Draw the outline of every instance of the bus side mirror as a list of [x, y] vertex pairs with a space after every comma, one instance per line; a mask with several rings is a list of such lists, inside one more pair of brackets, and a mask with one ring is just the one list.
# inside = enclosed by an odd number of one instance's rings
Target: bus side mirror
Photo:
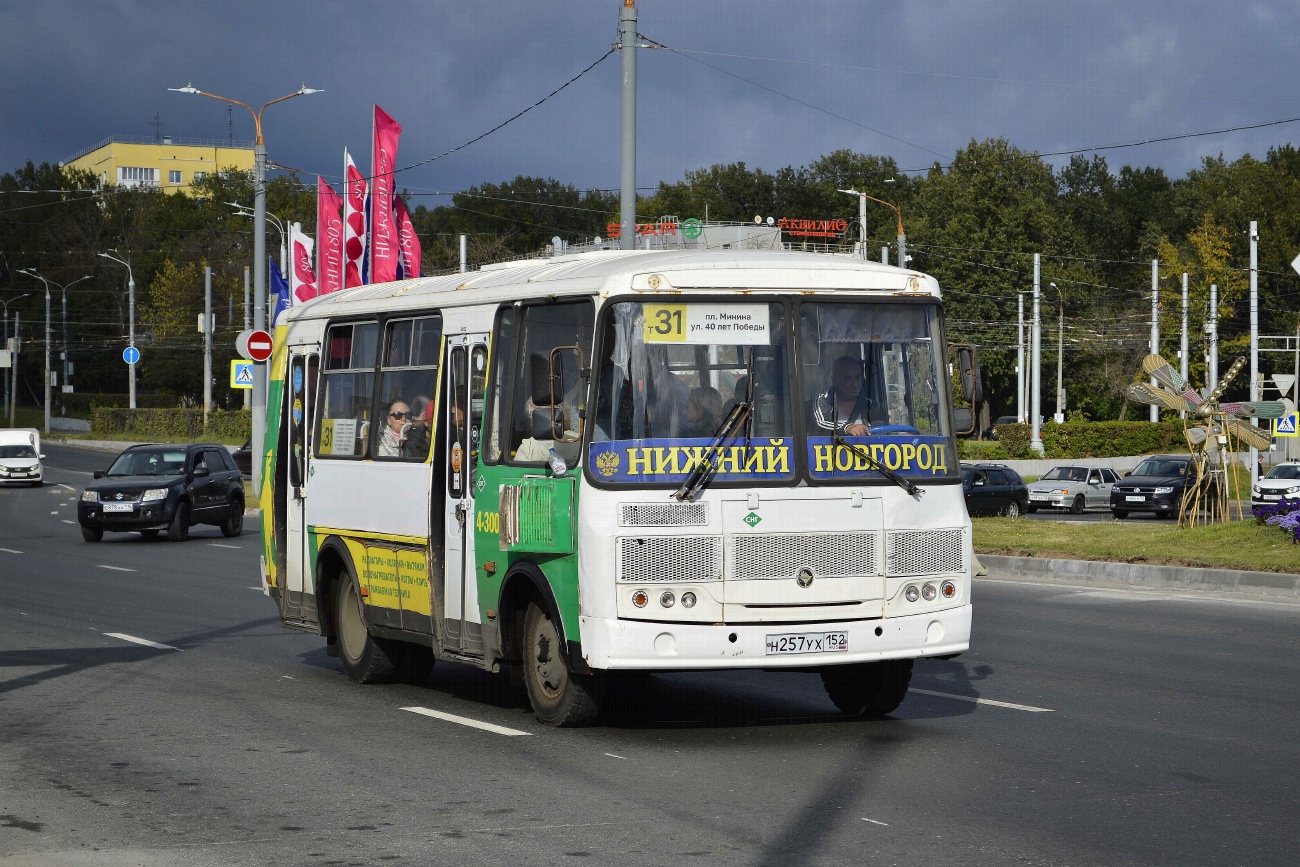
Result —
[[984, 398], [980, 373], [977, 347], [972, 344], [950, 344], [948, 348], [950, 373], [956, 373], [954, 385], [960, 388], [966, 406], [953, 406], [955, 433], [959, 436], [968, 436], [975, 433], [977, 425], [975, 405]]
[[959, 406], [953, 408], [953, 412], [955, 431], [958, 435], [966, 436], [974, 432], [975, 424], [973, 407], [969, 406]]
[[551, 350], [549, 360], [549, 379], [551, 406], [553, 410], [550, 422], [552, 438], [555, 442], [572, 443], [580, 441], [583, 431], [585, 415], [585, 388], [580, 387], [586, 383], [579, 383], [576, 412], [576, 433], [572, 436], [566, 436], [565, 425], [565, 413], [554, 411], [560, 408], [564, 398], [566, 373], [575, 378], [580, 378], [585, 369], [581, 349], [575, 345], [556, 347]]

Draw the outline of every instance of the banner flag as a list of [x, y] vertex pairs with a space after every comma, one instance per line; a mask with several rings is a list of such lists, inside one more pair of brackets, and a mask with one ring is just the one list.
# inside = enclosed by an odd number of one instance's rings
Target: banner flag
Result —
[[397, 279], [407, 279], [421, 276], [421, 263], [422, 253], [421, 244], [412, 222], [409, 211], [403, 199], [399, 195], [394, 197], [394, 215], [400, 252], [398, 274]]
[[317, 274], [320, 295], [341, 290], [344, 286], [343, 257], [343, 224], [341, 215], [342, 199], [322, 177], [318, 176], [317, 255]]
[[316, 275], [312, 266], [314, 246], [314, 240], [301, 230], [301, 224], [295, 222], [290, 225], [290, 273], [291, 303], [295, 305], [314, 299], [318, 295]]
[[345, 147], [345, 185], [343, 206], [344, 238], [344, 278], [343, 289], [363, 285], [362, 267], [368, 242], [366, 218], [366, 205], [368, 186]]
[[396, 279], [399, 251], [397, 231], [394, 219], [393, 175], [402, 127], [376, 104], [374, 114], [370, 207], [370, 233], [368, 283], [388, 282]]
[[274, 257], [269, 255], [269, 282], [274, 303], [271, 321], [273, 329], [278, 325], [281, 313], [288, 310], [290, 306], [290, 299], [289, 288]]

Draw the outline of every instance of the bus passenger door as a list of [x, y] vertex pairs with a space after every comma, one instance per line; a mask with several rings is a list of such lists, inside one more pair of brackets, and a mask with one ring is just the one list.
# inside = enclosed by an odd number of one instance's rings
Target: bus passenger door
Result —
[[487, 366], [487, 335], [458, 335], [448, 338], [448, 359], [445, 383], [446, 428], [444, 461], [448, 488], [445, 516], [446, 559], [443, 572], [444, 590], [444, 649], [478, 657], [483, 651], [475, 566], [474, 538], [476, 466], [481, 436]]
[[310, 476], [311, 431], [313, 422], [315, 388], [319, 362], [318, 354], [295, 349], [291, 351], [285, 383], [288, 433], [288, 484], [282, 495], [286, 501], [286, 563], [284, 591], [281, 596], [283, 618], [309, 622], [318, 622], [318, 612], [307, 523], [307, 493]]

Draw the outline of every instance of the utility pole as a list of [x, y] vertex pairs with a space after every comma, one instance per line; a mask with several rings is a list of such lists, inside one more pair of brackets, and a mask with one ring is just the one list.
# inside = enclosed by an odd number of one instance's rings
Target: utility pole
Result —
[[9, 425], [12, 429], [15, 425], [15, 418], [17, 387], [18, 357], [21, 346], [20, 333], [20, 310], [15, 310], [15, 316], [14, 341], [15, 351], [12, 358], [11, 379], [11, 389], [9, 395]]
[[[1258, 401], [1260, 396], [1258, 356], [1259, 352], [1258, 315], [1258, 232], [1257, 221], [1250, 221], [1249, 231], [1250, 279], [1249, 285], [1250, 341], [1250, 401]], [[1258, 481], [1259, 471], [1258, 450], [1252, 445], [1249, 456], [1252, 485]], [[1250, 423], [1258, 428], [1258, 419], [1252, 416]]]
[[62, 290], [62, 385], [66, 386], [70, 378], [72, 366], [68, 353], [67, 326], [67, 295], [66, 297], [67, 286], [65, 285]]
[[[244, 303], [243, 330], [247, 331], [251, 329], [250, 288], [250, 269], [246, 266], [244, 269]], [[248, 410], [251, 408], [251, 395], [248, 389], [242, 389], [243, 403], [243, 409]]]
[[1058, 295], [1058, 344], [1057, 367], [1056, 402], [1056, 415], [1058, 424], [1064, 423], [1065, 404], [1063, 384], [1063, 301], [1058, 287], [1052, 282], [1051, 287], [1057, 289]]
[[[1153, 259], [1151, 265], [1151, 291], [1152, 295], [1151, 308], [1151, 321], [1150, 354], [1159, 354], [1159, 305], [1158, 301], [1159, 289], [1159, 260]], [[1159, 408], [1153, 404], [1150, 408], [1149, 420], [1153, 423], [1159, 423]], [[1159, 387], [1154, 377], [1149, 381], [1153, 387]]]
[[1033, 291], [1031, 341], [1032, 382], [1030, 388], [1031, 396], [1030, 419], [1031, 427], [1031, 448], [1040, 455], [1045, 452], [1041, 437], [1040, 425], [1041, 409], [1041, 326], [1040, 303], [1040, 254], [1035, 252], [1033, 262]]
[[467, 273], [467, 235], [462, 234], [459, 236], [460, 258], [460, 262], [459, 269], [460, 273]]
[[904, 268], [908, 268], [908, 258], [906, 250], [906, 235], [902, 230], [901, 217], [900, 213], [899, 229], [897, 237], [897, 246], [899, 267]]
[[868, 257], [867, 248], [866, 213], [866, 201], [865, 197], [859, 196], [859, 223], [861, 247], [861, 256], [865, 261]]
[[634, 0], [624, 0], [620, 16], [620, 43], [622, 58], [621, 174], [620, 197], [620, 248], [626, 250], [636, 249], [636, 83], [637, 11]]
[[45, 286], [45, 367], [44, 377], [45, 381], [44, 394], [44, 433], [49, 435], [51, 427], [51, 344], [52, 338], [51, 315], [51, 300], [48, 282]]
[[1208, 367], [1208, 387], [1212, 390], [1218, 386], [1218, 356], [1217, 309], [1218, 305], [1217, 294], [1217, 284], [1210, 284], [1210, 300], [1209, 319], [1207, 330], [1209, 338]]
[[[1184, 382], [1188, 382], [1189, 372], [1189, 349], [1188, 326], [1188, 273], [1183, 271], [1181, 288], [1182, 290], [1180, 360], [1180, 375]], [[1186, 411], [1180, 411], [1180, 418], [1186, 418]]]
[[212, 408], [212, 337], [213, 325], [212, 302], [212, 269], [208, 265], [205, 269], [205, 301], [203, 327], [204, 339], [204, 374], [203, 403], [204, 409], [203, 420], [205, 433], [208, 426], [210, 413]]
[[881, 246], [881, 263], [887, 265], [889, 264], [889, 246]]
[[[135, 283], [133, 275], [133, 269], [128, 259], [123, 259], [109, 253], [99, 252], [98, 256], [118, 263], [128, 268], [129, 320], [129, 346], [134, 347], [135, 327]], [[128, 362], [129, 374], [129, 408], [136, 409], [136, 365]], [[118, 252], [114, 248], [113, 253]]]
[[1024, 292], [1018, 294], [1017, 360], [1017, 421], [1024, 424], [1026, 418], [1025, 409], [1025, 376], [1024, 313]]

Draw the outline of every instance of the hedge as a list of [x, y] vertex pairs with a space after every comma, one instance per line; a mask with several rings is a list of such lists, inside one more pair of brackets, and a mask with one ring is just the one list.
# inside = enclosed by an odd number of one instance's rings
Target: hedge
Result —
[[243, 441], [251, 436], [251, 411], [245, 410], [226, 411], [215, 410], [210, 414], [207, 429], [203, 428], [203, 411], [199, 409], [129, 409], [105, 407], [98, 407], [93, 410], [92, 432], [98, 434], [124, 434], [146, 441], [165, 441], [215, 439]]
[[[1042, 427], [1041, 434], [1046, 458], [1061, 458], [1109, 457], [1187, 451], [1183, 423], [1176, 419], [1153, 424], [1146, 422], [1070, 422], [1059, 424], [1051, 421]], [[996, 426], [998, 440], [1010, 458], [1031, 458], [1036, 456], [1029, 448], [1031, 432], [1028, 424], [1010, 424]]]
[[[100, 407], [129, 407], [129, 394], [77, 392], [55, 395], [55, 401], [70, 412], [90, 413], [94, 409]], [[175, 395], [153, 394], [137, 394], [137, 408], [166, 408], [178, 406], [179, 400]]]

